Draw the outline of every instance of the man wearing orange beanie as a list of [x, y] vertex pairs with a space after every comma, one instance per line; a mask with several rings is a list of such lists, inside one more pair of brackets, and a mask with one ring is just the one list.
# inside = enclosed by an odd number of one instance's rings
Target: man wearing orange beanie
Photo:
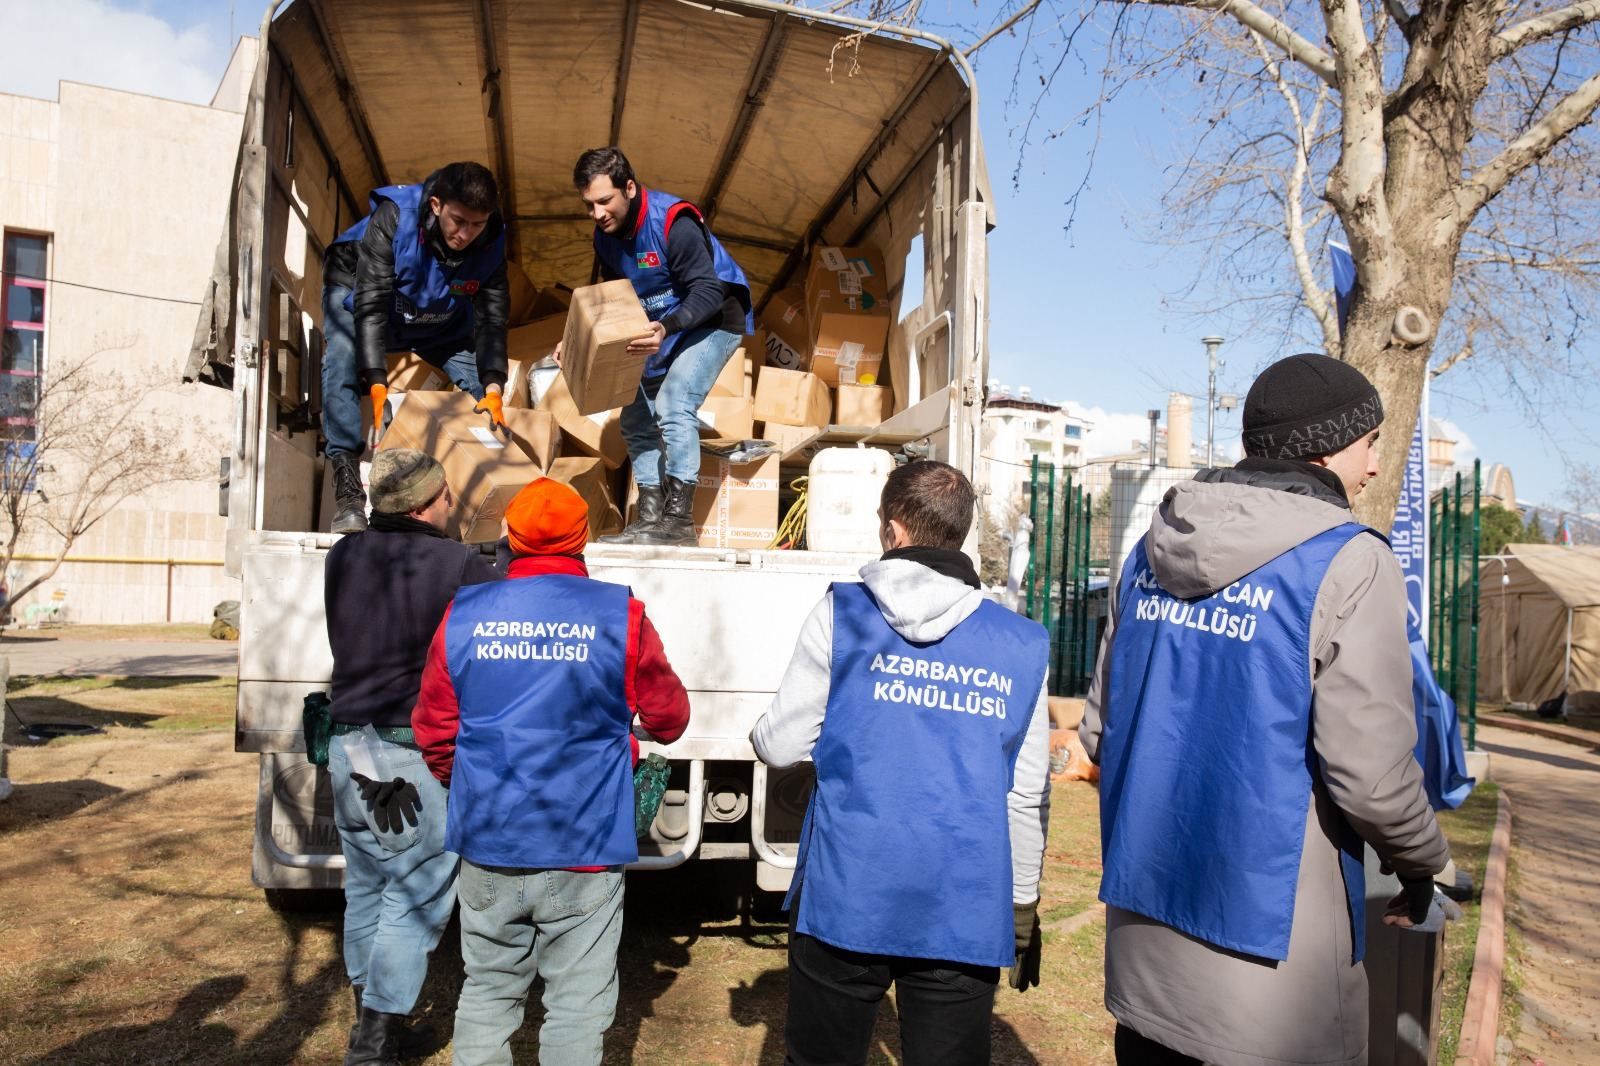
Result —
[[450, 788], [445, 845], [463, 858], [458, 886], [465, 979], [455, 1021], [453, 1060], [458, 1066], [511, 1062], [510, 1041], [522, 1023], [527, 994], [536, 975], [544, 977], [540, 1060], [568, 1064], [598, 1063], [617, 1000], [616, 954], [622, 925], [623, 866], [638, 859], [632, 780], [634, 714], [650, 737], [669, 744], [688, 726], [689, 700], [641, 603], [624, 587], [590, 579], [582, 555], [589, 534], [587, 505], [569, 486], [542, 477], [518, 493], [506, 510], [507, 535], [514, 556], [505, 582], [460, 590], [434, 636], [412, 720], [416, 740], [433, 775]]

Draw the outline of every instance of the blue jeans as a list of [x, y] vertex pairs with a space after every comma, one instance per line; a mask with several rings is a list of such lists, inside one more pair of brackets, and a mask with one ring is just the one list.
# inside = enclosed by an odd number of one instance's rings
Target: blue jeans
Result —
[[382, 781], [401, 777], [414, 784], [421, 799], [417, 825], [394, 834], [377, 828], [371, 811], [351, 777], [351, 764], [344, 745], [355, 736], [339, 735], [331, 739], [328, 768], [332, 779], [336, 823], [345, 860], [344, 956], [350, 983], [364, 987], [363, 1004], [384, 1013], [408, 1015], [420, 994], [430, 953], [437, 945], [454, 904], [458, 856], [444, 849], [447, 792], [426, 767], [420, 751], [408, 746], [381, 742], [377, 767]]
[[[362, 404], [367, 400], [367, 391], [362, 388], [358, 370], [353, 312], [344, 309], [344, 301], [352, 290], [346, 286], [331, 284], [323, 288], [322, 423], [328, 457], [362, 454], [365, 444], [362, 435]], [[417, 356], [444, 371], [456, 387], [480, 399], [485, 393], [478, 377], [475, 353], [471, 348], [461, 349], [455, 343], [436, 348], [416, 349]]]
[[674, 359], [664, 376], [642, 381], [635, 399], [621, 410], [621, 429], [628, 448], [634, 479], [639, 486], [660, 486], [663, 472], [676, 480], [695, 483], [701, 464], [697, 413], [729, 358], [740, 347], [741, 335], [720, 329], [702, 328], [686, 332], [678, 344]]
[[614, 1019], [618, 995], [616, 956], [622, 928], [623, 876], [619, 869], [593, 873], [481, 867], [468, 860], [462, 863], [460, 887], [461, 946], [465, 977], [455, 1020], [453, 1048], [454, 1066], [510, 1066], [510, 1040], [522, 1024], [527, 996], [535, 975], [543, 976], [545, 1018], [540, 1030], [538, 1062], [543, 1066], [597, 1066], [602, 1060], [603, 1035]]

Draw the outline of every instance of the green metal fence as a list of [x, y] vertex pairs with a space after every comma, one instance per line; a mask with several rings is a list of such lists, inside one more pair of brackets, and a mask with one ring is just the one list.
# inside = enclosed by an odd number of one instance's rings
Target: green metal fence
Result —
[[1025, 582], [1024, 608], [1027, 615], [1045, 626], [1052, 640], [1048, 690], [1052, 696], [1080, 696], [1086, 694], [1093, 667], [1095, 626], [1089, 610], [1088, 593], [1093, 506], [1090, 492], [1067, 470], [1059, 479], [1055, 465], [1046, 463], [1043, 471], [1036, 455], [1030, 464], [1029, 514], [1033, 527], [1029, 568]]
[[1476, 749], [1478, 657], [1479, 587], [1481, 461], [1475, 461], [1470, 486], [1464, 485], [1462, 474], [1456, 473], [1452, 486], [1445, 487], [1430, 505], [1430, 609], [1428, 643], [1436, 680], [1451, 696], [1466, 721], [1466, 748]]

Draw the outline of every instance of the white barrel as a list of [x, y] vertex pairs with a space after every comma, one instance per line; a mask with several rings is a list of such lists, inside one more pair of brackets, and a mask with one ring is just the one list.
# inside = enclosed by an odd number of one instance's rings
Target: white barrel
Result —
[[823, 448], [813, 458], [809, 466], [806, 535], [807, 549], [817, 551], [880, 553], [881, 549], [877, 512], [883, 487], [893, 467], [893, 456], [880, 448]]

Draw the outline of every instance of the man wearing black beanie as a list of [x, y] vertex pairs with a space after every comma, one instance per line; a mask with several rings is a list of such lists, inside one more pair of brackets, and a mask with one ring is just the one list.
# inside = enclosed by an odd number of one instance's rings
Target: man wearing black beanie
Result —
[[1412, 753], [1416, 739], [1403, 576], [1385, 541], [1354, 521], [1349, 504], [1378, 470], [1376, 445], [1384, 412], [1376, 388], [1355, 368], [1321, 354], [1280, 359], [1254, 381], [1244, 406], [1244, 459], [1231, 469], [1209, 469], [1171, 490], [1121, 575], [1079, 735], [1102, 768], [1102, 900], [1107, 903], [1106, 1006], [1118, 1022], [1115, 1041], [1119, 1063], [1361, 1064], [1367, 1061], [1363, 842], [1399, 875], [1403, 888], [1383, 920], [1400, 926], [1423, 920], [1432, 894], [1432, 877], [1450, 858]]

